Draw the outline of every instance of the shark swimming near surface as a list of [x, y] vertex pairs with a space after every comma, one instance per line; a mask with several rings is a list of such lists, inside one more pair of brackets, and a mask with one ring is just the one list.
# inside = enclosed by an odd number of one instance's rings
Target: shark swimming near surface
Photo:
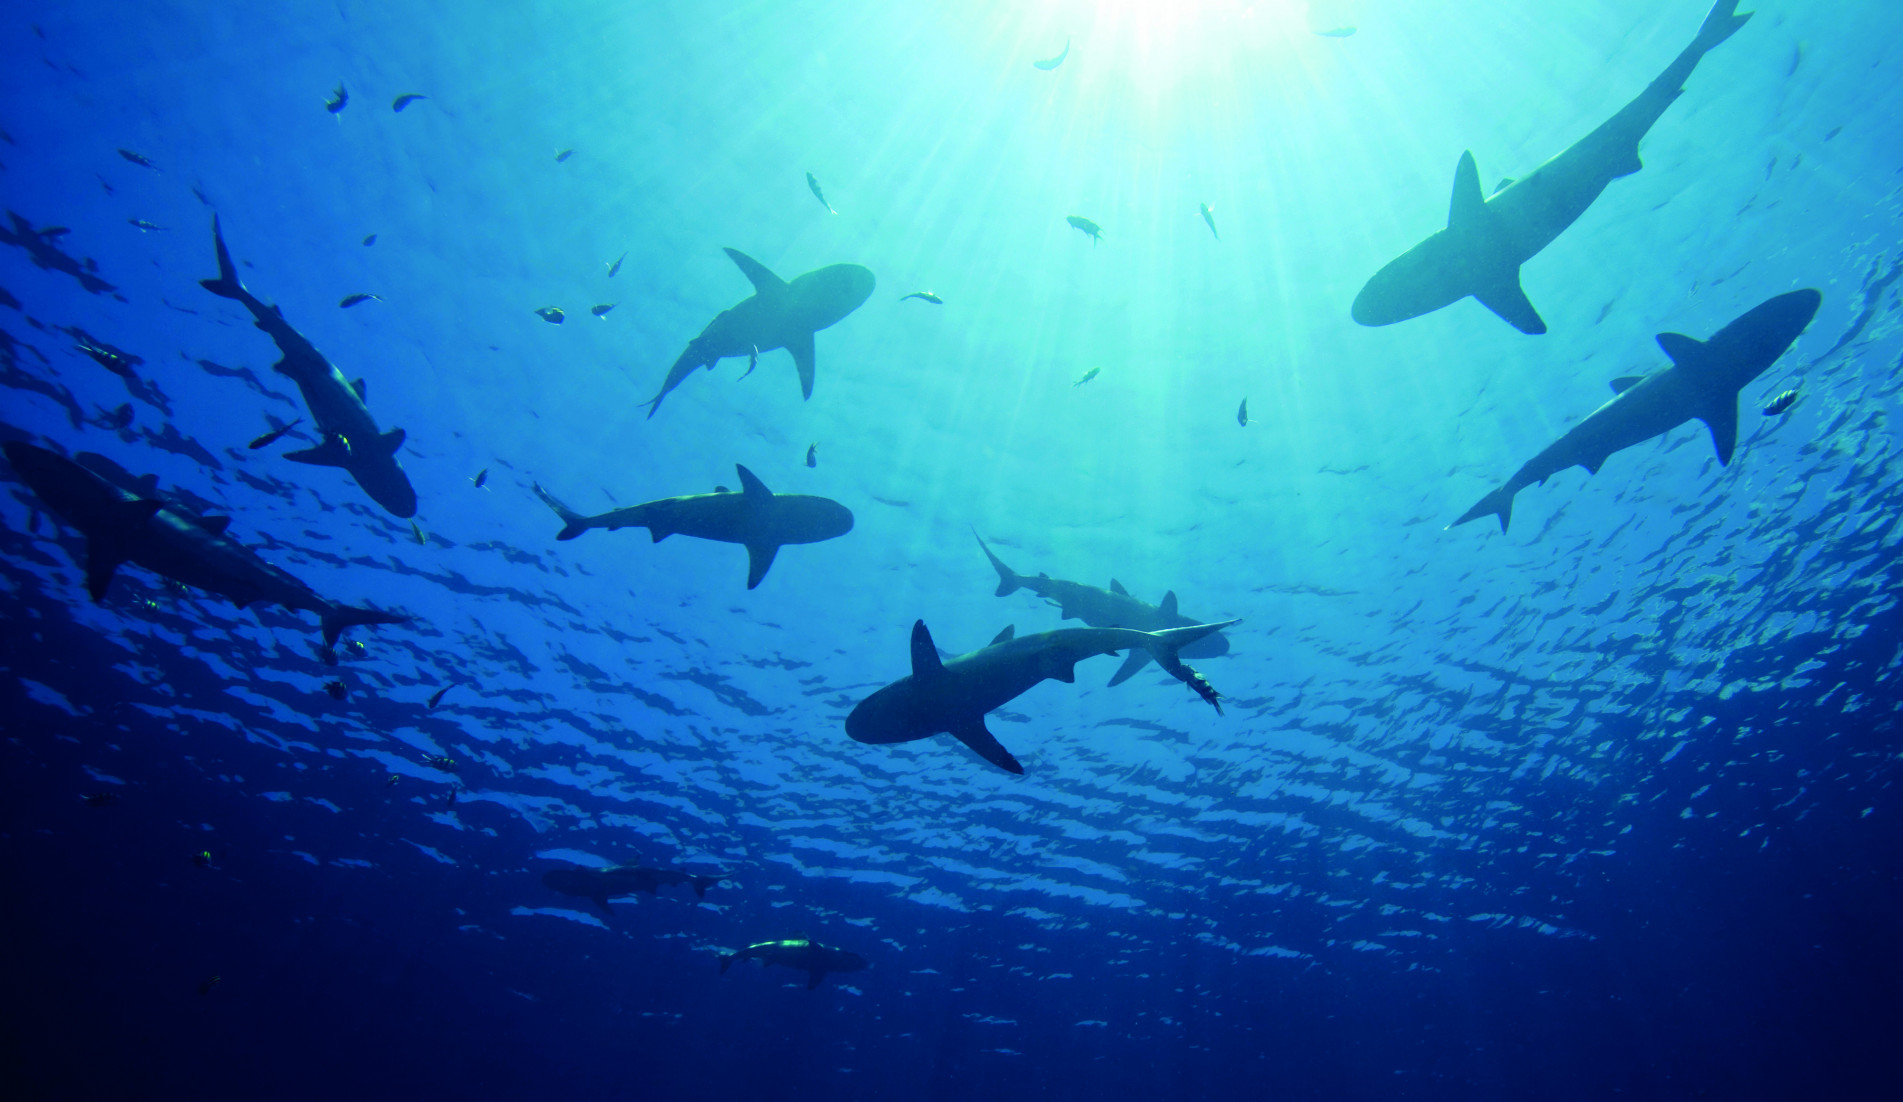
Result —
[[1519, 268], [1580, 217], [1614, 179], [1640, 171], [1639, 142], [1678, 96], [1702, 57], [1741, 28], [1752, 14], [1735, 14], [1736, 0], [1717, 0], [1693, 42], [1636, 98], [1587, 136], [1524, 177], [1504, 185], [1491, 196], [1484, 196], [1472, 152], [1462, 154], [1457, 169], [1447, 226], [1382, 268], [1361, 290], [1352, 305], [1353, 320], [1365, 326], [1383, 326], [1421, 316], [1471, 296], [1525, 334], [1544, 334], [1548, 329], [1521, 287]]
[[802, 936], [792, 938], [756, 943], [734, 953], [723, 953], [720, 958], [720, 972], [723, 976], [737, 959], [758, 959], [763, 966], [776, 965], [808, 972], [807, 990], [812, 990], [818, 986], [826, 973], [857, 971], [868, 968], [868, 962], [858, 954], [845, 950], [820, 944]]
[[534, 491], [565, 523], [556, 539], [571, 540], [593, 528], [647, 527], [654, 543], [674, 534], [745, 545], [749, 555], [748, 590], [758, 586], [772, 564], [779, 548], [787, 544], [816, 543], [841, 536], [852, 530], [854, 519], [849, 509], [832, 499], [808, 495], [771, 493], [747, 467], [735, 465], [742, 488], [738, 493], [721, 488], [714, 493], [660, 499], [588, 517], [575, 512], [536, 483]]
[[1197, 671], [1181, 662], [1180, 652], [1186, 646], [1238, 621], [1146, 632], [1123, 628], [1069, 628], [1019, 637], [1007, 626], [984, 648], [943, 661], [923, 620], [914, 623], [910, 642], [913, 673], [876, 691], [853, 707], [844, 724], [849, 736], [860, 743], [889, 744], [919, 740], [943, 733], [951, 734], [987, 761], [1013, 774], [1023, 774], [1023, 767], [986, 727], [983, 717], [1048, 678], [1074, 684], [1076, 662], [1098, 655], [1144, 648], [1164, 670], [1191, 687], [1221, 714], [1220, 695]]
[[[1042, 573], [1034, 577], [1019, 575], [996, 556], [981, 537], [975, 537], [1000, 579], [994, 595], [1004, 597], [1024, 587], [1059, 608], [1061, 619], [1079, 619], [1093, 627], [1116, 627], [1148, 632], [1199, 625], [1204, 622], [1179, 614], [1176, 593], [1167, 591], [1160, 605], [1151, 605], [1129, 594], [1116, 579], [1112, 579], [1108, 590], [1080, 583], [1054, 578]], [[1219, 657], [1229, 653], [1228, 639], [1218, 631], [1182, 647], [1180, 657], [1198, 659]], [[1152, 658], [1149, 650], [1135, 647], [1107, 684], [1114, 687], [1140, 671]]]
[[4, 444], [4, 454], [17, 473], [52, 512], [80, 531], [86, 540], [85, 567], [87, 591], [95, 602], [102, 600], [118, 567], [129, 561], [162, 576], [228, 598], [239, 608], [258, 602], [318, 613], [327, 648], [350, 626], [409, 622], [405, 615], [342, 605], [321, 596], [300, 580], [270, 564], [225, 534], [231, 518], [218, 515], [199, 515], [174, 502], [156, 497], [156, 478], [135, 479], [109, 459], [82, 453], [71, 460], [47, 449], [17, 441]]
[[1676, 333], [1661, 333], [1655, 339], [1673, 364], [1643, 377], [1625, 377], [1613, 380], [1614, 397], [1521, 467], [1506, 483], [1481, 499], [1448, 528], [1488, 515], [1496, 515], [1504, 533], [1510, 521], [1514, 494], [1576, 464], [1596, 474], [1613, 453], [1658, 436], [1692, 419], [1702, 420], [1709, 429], [1720, 465], [1729, 465], [1736, 443], [1739, 392], [1778, 360], [1811, 322], [1821, 303], [1820, 291], [1805, 289], [1776, 296], [1747, 311], [1705, 342]]
[[692, 874], [677, 870], [632, 866], [614, 866], [605, 868], [580, 867], [551, 870], [543, 875], [541, 882], [558, 893], [593, 900], [605, 914], [612, 914], [609, 900], [638, 893], [657, 895], [659, 886], [690, 884], [697, 898], [705, 898], [707, 888], [721, 882], [723, 877]]
[[322, 441], [314, 448], [283, 453], [283, 458], [300, 463], [343, 468], [376, 503], [400, 519], [414, 516], [417, 510], [416, 494], [394, 453], [404, 444], [405, 432], [400, 427], [382, 433], [366, 406], [367, 387], [363, 378], [351, 383], [305, 338], [286, 322], [280, 309], [263, 303], [242, 286], [224, 239], [218, 218], [214, 216], [214, 237], [219, 277], [199, 281], [211, 293], [240, 302], [252, 316], [256, 327], [271, 337], [282, 355], [272, 368], [296, 383]]
[[790, 352], [798, 372], [803, 398], [811, 399], [816, 367], [815, 332], [832, 326], [862, 305], [876, 288], [873, 272], [855, 264], [836, 264], [801, 275], [788, 283], [747, 255], [729, 247], [724, 250], [754, 286], [755, 294], [716, 316], [686, 347], [669, 371], [658, 393], [645, 404], [651, 419], [666, 396], [699, 367], [713, 368], [721, 358], [748, 356], [755, 362], [760, 353], [783, 348]]

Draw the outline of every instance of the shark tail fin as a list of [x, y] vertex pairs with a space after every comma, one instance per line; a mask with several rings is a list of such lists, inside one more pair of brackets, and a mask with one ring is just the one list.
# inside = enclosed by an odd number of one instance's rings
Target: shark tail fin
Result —
[[1456, 527], [1487, 515], [1498, 515], [1502, 533], [1506, 532], [1510, 523], [1514, 493], [1504, 486], [1488, 494], [1448, 527]]
[[387, 612], [371, 608], [332, 604], [321, 615], [322, 632], [327, 647], [334, 647], [343, 630], [351, 626], [405, 623], [410, 622], [412, 617], [403, 614]]
[[990, 549], [983, 539], [973, 532], [989, 561], [999, 576], [999, 583], [994, 595], [1000, 597], [1007, 596], [1023, 586], [1023, 578], [1001, 561]]
[[737, 959], [737, 954], [731, 953], [721, 953], [719, 960], [719, 970], [722, 975], [726, 974], [735, 959]]
[[1239, 618], [1226, 621], [1164, 630], [1147, 634], [1150, 640], [1145, 645], [1160, 667], [1189, 686], [1221, 714], [1220, 694], [1201, 674], [1181, 661], [1179, 652], [1181, 648], [1209, 635], [1240, 622]]
[[240, 282], [233, 262], [223, 238], [219, 217], [214, 214], [214, 240], [219, 273], [218, 277], [200, 281], [202, 287], [216, 295], [234, 299], [242, 299], [246, 293]]
[[588, 527], [585, 517], [570, 508], [535, 482], [533, 492], [563, 520], [564, 527], [558, 532], [556, 539], [564, 541], [573, 539], [584, 533]]
[[1707, 52], [1728, 39], [1746, 24], [1754, 13], [1748, 12], [1741, 14], [1736, 13], [1737, 0], [1717, 0], [1708, 13], [1693, 44], [1703, 52]]

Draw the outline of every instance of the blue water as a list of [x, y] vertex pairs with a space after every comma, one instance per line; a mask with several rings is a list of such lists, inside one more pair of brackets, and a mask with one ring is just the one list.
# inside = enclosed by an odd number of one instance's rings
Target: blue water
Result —
[[[1702, 62], [1624, 177], [1521, 273], [1550, 333], [1524, 337], [1472, 300], [1383, 329], [1355, 325], [1348, 304], [1376, 269], [1445, 223], [1454, 163], [1471, 149], [1486, 188], [1529, 172], [1625, 105], [1693, 38], [1704, 0], [1292, 0], [1015, 4], [349, 3], [38, 5], [0, 15], [0, 195], [74, 270], [0, 247], [0, 434], [65, 452], [96, 451], [233, 523], [230, 534], [334, 600], [406, 611], [414, 622], [358, 631], [327, 666], [311, 614], [245, 609], [126, 566], [100, 604], [85, 596], [82, 540], [10, 475], [0, 498], [7, 1027], [0, 1062], [9, 1097], [1552, 1099], [1886, 1097], [1903, 1020], [1898, 763], [1899, 410], [1903, 4], [1774, 0]], [[944, 736], [890, 747], [850, 741], [842, 721], [857, 700], [908, 673], [914, 619], [948, 652], [1077, 623], [1023, 591], [1000, 599], [974, 530], [1016, 571], [1108, 585], [1234, 626], [1229, 655], [1195, 663], [1225, 697], [1221, 716], [1153, 666], [1113, 690], [1109, 657], [1024, 693], [989, 720], [1027, 772], [1012, 777]], [[1665, 367], [1654, 333], [1708, 335], [1765, 298], [1808, 286], [1825, 301], [1793, 350], [1743, 392], [1737, 458], [1721, 467], [1700, 423], [1519, 492], [1512, 527], [1446, 524], [1608, 397], [1610, 379]], [[245, 443], [305, 410], [241, 307], [207, 293], [215, 211], [247, 284], [367, 392], [422, 500], [414, 532], [344, 476]], [[845, 538], [785, 549], [754, 591], [741, 547], [626, 529], [559, 543], [535, 482], [587, 512], [733, 485], [738, 462], [776, 491], [836, 498], [857, 520]], [[786, 351], [695, 373], [648, 420], [643, 407], [689, 338], [752, 290], [721, 248], [738, 248], [786, 278], [836, 262], [871, 268], [877, 291], [817, 341], [817, 385], [804, 402]], [[549, 869], [629, 863], [724, 876], [700, 901], [684, 886], [598, 908], [542, 884]], [[825, 977], [717, 963], [720, 952], [797, 933], [864, 955], [868, 970]], [[126, 379], [76, 350], [83, 337], [143, 358]], [[1799, 403], [1775, 418], [1756, 407], [1794, 387]]]

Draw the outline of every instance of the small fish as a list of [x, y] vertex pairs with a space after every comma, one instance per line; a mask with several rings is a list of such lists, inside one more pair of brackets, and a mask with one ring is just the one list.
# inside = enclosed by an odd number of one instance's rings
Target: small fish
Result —
[[380, 296], [369, 293], [351, 293], [339, 301], [339, 308], [349, 308], [367, 301], [381, 301]]
[[608, 313], [614, 309], [616, 303], [607, 303], [605, 304], [599, 304], [591, 308], [591, 314], [597, 318], [604, 318]]
[[837, 215], [837, 211], [832, 208], [826, 199], [819, 183], [813, 173], [807, 172], [806, 178], [810, 189], [815, 196], [830, 213]]
[[130, 426], [134, 418], [134, 410], [131, 402], [126, 402], [115, 408], [110, 414], [106, 421], [107, 427], [116, 430], [124, 430]]
[[1065, 218], [1068, 224], [1089, 236], [1093, 241], [1093, 246], [1101, 240], [1102, 232], [1101, 227], [1090, 219], [1074, 215]]
[[533, 312], [545, 321], [551, 324], [562, 324], [565, 319], [565, 313], [559, 308], [550, 306], [537, 309]]
[[1247, 407], [1247, 399], [1245, 397], [1239, 406], [1236, 416], [1238, 424], [1245, 427], [1250, 423]]
[[212, 866], [212, 856], [209, 851], [202, 851], [192, 856], [192, 861], [195, 866], [202, 868], [207, 868]]
[[1034, 61], [1034, 67], [1046, 71], [1050, 71], [1060, 66], [1067, 58], [1071, 44], [1071, 40], [1067, 38], [1066, 44], [1061, 53], [1053, 58], [1042, 60]]
[[160, 226], [145, 220], [134, 218], [128, 218], [128, 223], [144, 232], [162, 231], [166, 231], [167, 227]]
[[1219, 240], [1219, 234], [1213, 218], [1213, 212], [1211, 207], [1206, 203], [1201, 203], [1200, 208], [1201, 216], [1211, 230], [1213, 236]]
[[116, 151], [126, 160], [137, 165], [157, 171], [157, 166], [148, 158], [136, 152], [121, 148]]
[[618, 273], [627, 254], [624, 252], [613, 262], [608, 267], [607, 274], [608, 278], [614, 278]]
[[260, 450], [278, 441], [302, 423], [304, 418], [300, 417], [292, 422], [273, 429], [251, 440], [248, 445], [249, 450]]
[[346, 698], [348, 691], [347, 687], [342, 680], [333, 679], [324, 683], [323, 688], [333, 699], [341, 701]]
[[448, 691], [456, 685], [453, 682], [440, 688], [429, 697], [427, 703], [428, 708], [432, 710], [438, 706]]
[[817, 464], [816, 449], [817, 445], [814, 443], [809, 445], [805, 460], [805, 465], [809, 468], [816, 468]]
[[425, 764], [444, 771], [453, 772], [458, 768], [459, 762], [452, 757], [441, 755], [424, 755], [422, 759]]
[[386, 787], [393, 786], [399, 782], [400, 778], [400, 774], [390, 773], [385, 781]]
[[426, 95], [410, 93], [400, 95], [392, 102], [392, 111], [401, 112], [412, 103], [420, 100], [427, 99]]
[[207, 995], [217, 986], [221, 983], [222, 979], [221, 975], [212, 975], [197, 985], [197, 991], [202, 996]]
[[418, 545], [425, 545], [427, 542], [427, 537], [416, 521], [412, 520], [411, 525], [413, 538]]
[[363, 238], [361, 244], [366, 247], [372, 246], [375, 244], [378, 234], [372, 233]]
[[342, 111], [347, 104], [349, 97], [344, 86], [341, 82], [332, 94], [333, 98], [327, 100], [325, 105], [328, 112], [334, 115]]
[[941, 297], [930, 291], [920, 291], [901, 296], [900, 301], [904, 301], [915, 298], [932, 304], [943, 305], [943, 301]]
[[1073, 387], [1079, 387], [1094, 380], [1099, 374], [1101, 369], [1097, 367], [1093, 367], [1073, 383]]
[[103, 791], [81, 795], [82, 801], [89, 807], [101, 807], [112, 806], [118, 802], [118, 796], [110, 792]]
[[324, 665], [330, 667], [336, 667], [339, 663], [339, 657], [333, 649], [320, 643], [314, 646], [314, 650]]
[[346, 640], [342, 645], [346, 657], [356, 660], [367, 658], [367, 646], [362, 640]]
[[1766, 416], [1776, 416], [1789, 410], [1799, 398], [1798, 390], [1793, 389], [1782, 392], [1770, 400], [1762, 409], [1762, 413]]
[[474, 488], [480, 489], [484, 487], [488, 474], [488, 468], [482, 468], [477, 475], [470, 479]]
[[1344, 38], [1354, 35], [1358, 28], [1353, 25], [1344, 25], [1328, 29], [1316, 30], [1313, 33], [1319, 36], [1335, 38]]
[[452, 785], [446, 797], [445, 806], [446, 809], [453, 807], [457, 801], [457, 798], [461, 789], [459, 785]]
[[34, 231], [36, 235], [45, 241], [55, 241], [71, 232], [69, 227], [63, 226], [50, 226]]
[[140, 358], [128, 356], [116, 350], [99, 347], [90, 343], [80, 343], [75, 345], [76, 349], [84, 353], [101, 365], [116, 374], [128, 379], [137, 379], [133, 368], [136, 363], [143, 362]]
[[575, 151], [571, 148], [560, 151], [556, 154], [554, 160], [558, 163], [564, 162], [570, 158]]

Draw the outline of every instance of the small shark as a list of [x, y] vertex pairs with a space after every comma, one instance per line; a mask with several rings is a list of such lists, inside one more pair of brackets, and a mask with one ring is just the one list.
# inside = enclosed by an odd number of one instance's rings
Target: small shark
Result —
[[745, 466], [735, 465], [742, 488], [738, 494], [719, 487], [715, 493], [667, 498], [622, 508], [590, 517], [575, 512], [537, 484], [533, 490], [565, 523], [556, 539], [572, 540], [591, 528], [647, 527], [655, 543], [673, 534], [745, 545], [749, 555], [748, 590], [758, 587], [782, 545], [822, 542], [849, 533], [855, 520], [848, 508], [828, 498], [797, 494], [774, 494]]
[[751, 958], [761, 960], [762, 966], [777, 965], [808, 972], [807, 990], [817, 988], [826, 973], [860, 971], [869, 965], [863, 957], [849, 951], [822, 945], [802, 936], [793, 938], [752, 944], [737, 952], [722, 954], [720, 958], [720, 973], [724, 975], [736, 960]]
[[1484, 197], [1472, 152], [1463, 153], [1458, 165], [1447, 226], [1384, 267], [1362, 289], [1352, 305], [1353, 320], [1365, 326], [1382, 326], [1425, 315], [1470, 295], [1525, 334], [1544, 334], [1548, 329], [1521, 287], [1519, 267], [1537, 254], [1584, 213], [1612, 180], [1641, 170], [1638, 143], [1683, 90], [1683, 86], [1702, 57], [1741, 28], [1751, 14], [1735, 15], [1736, 0], [1717, 0], [1694, 40], [1641, 94], [1585, 138], [1525, 176]]
[[1074, 684], [1076, 663], [1090, 657], [1144, 648], [1169, 673], [1190, 686], [1221, 713], [1220, 696], [1207, 680], [1180, 660], [1182, 647], [1239, 621], [1178, 628], [1153, 633], [1121, 628], [1070, 628], [1020, 637], [1008, 626], [984, 648], [943, 661], [923, 620], [914, 623], [911, 640], [912, 674], [875, 692], [855, 706], [844, 724], [850, 737], [860, 743], [885, 744], [913, 741], [948, 732], [987, 761], [1013, 774], [1023, 774], [1023, 767], [986, 728], [983, 717], [1048, 678]]
[[201, 281], [201, 286], [216, 295], [238, 301], [252, 314], [255, 327], [272, 337], [282, 356], [272, 368], [297, 384], [322, 442], [314, 448], [284, 453], [284, 459], [311, 465], [342, 467], [375, 502], [400, 519], [414, 516], [417, 510], [416, 494], [395, 455], [404, 442], [405, 432], [399, 427], [382, 433], [366, 407], [366, 381], [349, 382], [313, 345], [286, 322], [279, 307], [265, 305], [241, 285], [217, 219], [214, 215], [214, 240], [220, 276]]
[[[1134, 597], [1114, 578], [1109, 590], [1039, 574], [1036, 578], [1019, 575], [997, 557], [980, 536], [975, 538], [1000, 578], [995, 596], [1004, 597], [1024, 587], [1059, 608], [1062, 620], [1076, 618], [1093, 627], [1115, 627], [1147, 632], [1194, 626], [1203, 622], [1179, 614], [1176, 593], [1167, 591], [1159, 607]], [[1230, 653], [1227, 637], [1217, 632], [1181, 648], [1181, 657], [1197, 659], [1220, 657]], [[1134, 648], [1107, 685], [1116, 686], [1141, 670], [1151, 659], [1148, 649]]]
[[612, 914], [609, 900], [638, 893], [656, 895], [660, 886], [686, 883], [691, 885], [697, 898], [704, 898], [707, 888], [722, 882], [722, 877], [690, 874], [677, 870], [630, 866], [615, 866], [606, 868], [580, 867], [552, 870], [544, 874], [542, 881], [546, 886], [562, 894], [589, 899], [596, 903], [605, 914]]
[[51, 510], [86, 538], [85, 570], [88, 594], [97, 602], [103, 598], [118, 566], [132, 561], [164, 577], [226, 597], [241, 608], [258, 601], [319, 614], [326, 647], [334, 646], [341, 632], [349, 626], [408, 622], [408, 616], [334, 603], [225, 535], [230, 517], [196, 514], [174, 502], [156, 498], [156, 478], [135, 479], [105, 457], [83, 453], [71, 460], [41, 447], [9, 441], [3, 451], [18, 474]]
[[840, 321], [867, 300], [877, 284], [873, 273], [858, 264], [836, 264], [801, 275], [788, 284], [763, 265], [734, 248], [725, 251], [754, 286], [756, 294], [720, 314], [690, 342], [673, 365], [656, 396], [645, 404], [651, 419], [665, 396], [699, 367], [711, 368], [721, 359], [786, 348], [795, 361], [804, 398], [810, 399], [814, 384], [815, 364], [814, 334]]
[[1520, 468], [1507, 483], [1484, 497], [1449, 527], [1457, 526], [1486, 515], [1497, 515], [1504, 533], [1509, 524], [1516, 491], [1577, 464], [1595, 474], [1613, 453], [1658, 436], [1690, 420], [1703, 420], [1709, 429], [1720, 465], [1729, 465], [1736, 443], [1739, 392], [1783, 355], [1812, 320], [1821, 303], [1820, 291], [1806, 289], [1775, 296], [1735, 319], [1705, 343], [1678, 333], [1661, 333], [1655, 339], [1673, 364], [1643, 377], [1621, 377], [1611, 383], [1617, 395]]

